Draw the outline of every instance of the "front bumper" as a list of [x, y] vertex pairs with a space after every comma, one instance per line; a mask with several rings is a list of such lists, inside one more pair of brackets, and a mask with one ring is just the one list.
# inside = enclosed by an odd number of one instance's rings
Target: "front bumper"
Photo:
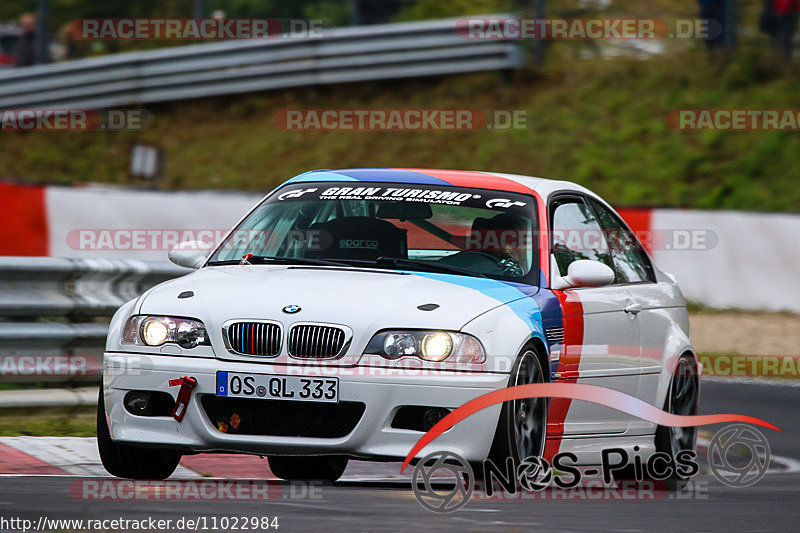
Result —
[[[428, 406], [454, 409], [479, 396], [506, 387], [508, 374], [448, 372], [408, 375], [366, 370], [362, 367], [311, 369], [264, 363], [244, 363], [205, 358], [124, 353], [105, 353], [103, 389], [107, 417], [112, 438], [118, 442], [161, 447], [175, 447], [187, 452], [238, 452], [267, 455], [340, 454], [354, 457], [391, 460], [404, 458], [424, 432], [393, 428], [390, 423], [401, 406]], [[209, 419], [200, 400], [201, 395], [215, 395], [217, 371], [282, 375], [337, 376], [340, 382], [340, 401], [362, 402], [367, 406], [363, 415], [350, 433], [340, 438], [285, 437], [223, 433]], [[418, 458], [438, 450], [454, 452], [471, 461], [479, 461], [487, 458], [499, 416], [500, 405], [494, 405], [469, 417], [441, 435], [421, 451]], [[190, 375], [198, 381], [183, 421], [179, 423], [171, 417], [144, 417], [132, 415], [125, 410], [121, 401], [129, 390], [164, 391], [177, 398], [178, 387], [170, 387], [168, 381]]]

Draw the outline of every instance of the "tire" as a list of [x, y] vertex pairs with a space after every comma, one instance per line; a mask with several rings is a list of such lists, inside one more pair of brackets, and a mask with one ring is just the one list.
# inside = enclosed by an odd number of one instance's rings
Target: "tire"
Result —
[[[498, 466], [505, 465], [509, 456], [517, 467], [528, 456], [542, 457], [546, 441], [548, 398], [526, 398], [507, 402], [503, 404], [489, 455], [489, 459]], [[545, 376], [540, 359], [533, 349], [527, 348], [516, 360], [510, 377], [508, 387], [545, 382]]]
[[[693, 355], [685, 354], [680, 357], [670, 383], [665, 402], [664, 410], [672, 414], [693, 416], [697, 414], [699, 402], [699, 380], [697, 363]], [[655, 452], [670, 455], [674, 466], [677, 454], [682, 451], [696, 451], [697, 427], [677, 428], [666, 426], [658, 426], [655, 433]], [[688, 482], [688, 478], [680, 475], [676, 470], [672, 476], [661, 481], [668, 492], [680, 492]], [[616, 480], [635, 480], [633, 468], [630, 464], [618, 474], [613, 474]]]
[[288, 481], [309, 480], [320, 480], [334, 482], [340, 478], [344, 472], [348, 463], [348, 458], [340, 456], [268, 456], [268, 462], [273, 474], [279, 478]]
[[176, 451], [147, 448], [143, 448], [115, 443], [111, 438], [106, 418], [103, 392], [101, 388], [98, 401], [97, 424], [97, 444], [102, 463], [107, 472], [114, 476], [122, 478], [156, 480], [166, 479], [173, 474], [181, 458], [181, 454]]
[[[694, 356], [685, 353], [679, 360], [671, 381], [664, 410], [672, 414], [692, 416], [698, 414], [699, 400], [699, 384], [698, 367]], [[695, 426], [683, 428], [677, 428], [666, 426], [658, 426], [655, 436], [656, 451], [669, 454], [673, 461], [679, 452], [684, 451], [696, 452], [697, 430]], [[680, 491], [689, 480], [676, 472], [672, 477], [665, 480], [669, 491]]]

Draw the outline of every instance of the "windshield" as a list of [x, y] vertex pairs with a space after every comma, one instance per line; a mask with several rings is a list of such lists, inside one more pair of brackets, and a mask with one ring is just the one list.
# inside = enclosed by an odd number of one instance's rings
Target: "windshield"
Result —
[[227, 237], [210, 258], [209, 265], [229, 264], [241, 261], [246, 254], [249, 263], [277, 261], [290, 264], [295, 257], [298, 264], [329, 261], [333, 264], [465, 274], [533, 284], [538, 283], [535, 206], [530, 197], [505, 192], [444, 186], [360, 182], [356, 184], [342, 183], [304, 183], [283, 187], [267, 198]]

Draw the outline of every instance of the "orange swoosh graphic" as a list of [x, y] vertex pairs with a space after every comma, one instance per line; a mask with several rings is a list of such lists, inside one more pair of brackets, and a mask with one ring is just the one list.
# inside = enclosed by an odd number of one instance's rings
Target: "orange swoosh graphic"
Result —
[[612, 408], [662, 426], [686, 427], [728, 422], [744, 422], [769, 428], [781, 432], [779, 428], [761, 419], [745, 415], [731, 414], [700, 415], [688, 416], [671, 414], [630, 395], [617, 391], [593, 385], [562, 383], [537, 383], [506, 388], [485, 394], [466, 403], [447, 415], [423, 435], [408, 454], [401, 468], [401, 472], [405, 469], [416, 454], [441, 434], [466, 418], [487, 407], [500, 403], [519, 399], [539, 397], [564, 398], [587, 401]]

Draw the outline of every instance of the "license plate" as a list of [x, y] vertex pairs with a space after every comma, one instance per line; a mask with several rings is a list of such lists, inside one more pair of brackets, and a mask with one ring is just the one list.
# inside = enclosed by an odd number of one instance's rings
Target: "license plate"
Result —
[[249, 374], [217, 371], [217, 379], [216, 396], [279, 400], [305, 401], [337, 403], [339, 399], [339, 378], [316, 378], [297, 376], [287, 376], [263, 374]]

